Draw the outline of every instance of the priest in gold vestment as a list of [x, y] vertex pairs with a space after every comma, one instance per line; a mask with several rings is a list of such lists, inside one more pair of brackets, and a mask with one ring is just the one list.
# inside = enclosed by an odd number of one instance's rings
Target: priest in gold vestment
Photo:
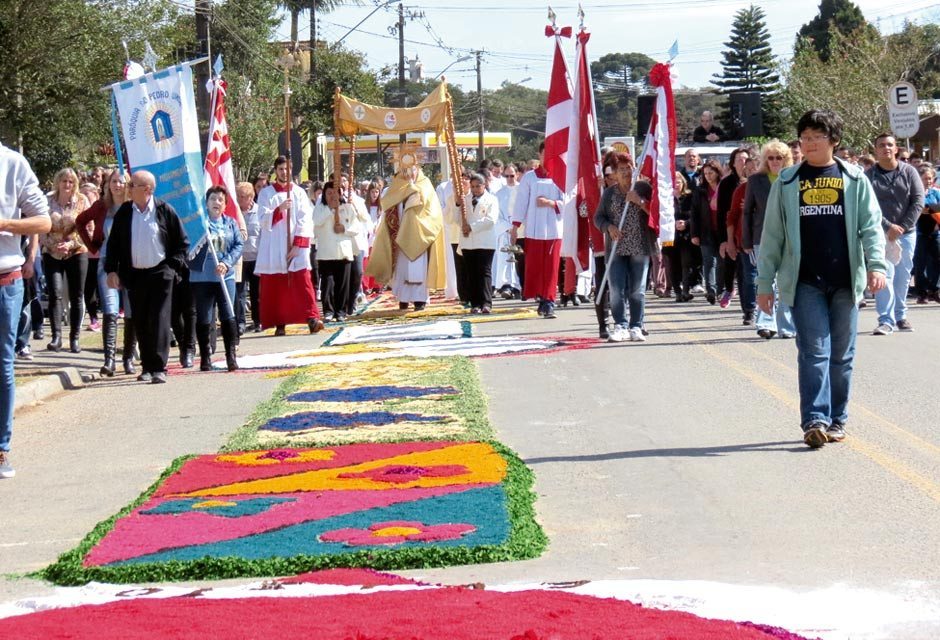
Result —
[[398, 300], [400, 309], [407, 309], [411, 302], [416, 310], [423, 310], [429, 300], [430, 290], [445, 288], [445, 248], [442, 210], [433, 185], [417, 164], [414, 153], [402, 152], [399, 163], [399, 169], [381, 199], [381, 207], [384, 213], [377, 228], [366, 273], [380, 283], [390, 285], [393, 293]]

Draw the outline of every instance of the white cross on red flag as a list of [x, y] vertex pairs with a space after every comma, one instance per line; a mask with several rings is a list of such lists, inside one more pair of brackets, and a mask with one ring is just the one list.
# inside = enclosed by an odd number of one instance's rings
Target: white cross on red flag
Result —
[[236, 197], [234, 173], [232, 163], [230, 138], [227, 125], [225, 103], [225, 91], [227, 86], [224, 80], [216, 79], [213, 83], [213, 110], [209, 130], [207, 152], [204, 168], [205, 181], [207, 189], [213, 186], [224, 186], [228, 195], [224, 214], [237, 220], [238, 208]]
[[555, 50], [548, 97], [545, 131], [545, 143], [543, 159], [543, 167], [560, 191], [565, 192], [566, 182], [566, 157], [568, 149], [569, 131], [572, 103], [572, 91], [568, 67], [561, 49], [561, 37], [571, 38], [573, 28], [548, 25], [545, 30], [546, 36], [555, 38]]

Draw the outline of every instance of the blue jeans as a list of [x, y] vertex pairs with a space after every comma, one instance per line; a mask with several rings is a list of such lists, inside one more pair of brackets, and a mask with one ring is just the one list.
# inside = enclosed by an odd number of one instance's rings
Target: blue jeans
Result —
[[23, 302], [24, 283], [22, 279], [17, 279], [10, 284], [0, 287], [0, 366], [2, 366], [2, 377], [0, 377], [0, 452], [9, 452], [12, 434], [14, 409], [14, 395], [15, 391], [14, 374], [15, 343], [19, 317]]
[[649, 256], [621, 256], [614, 254], [611, 258], [608, 267], [609, 273], [611, 309], [615, 326], [627, 328], [626, 311], [627, 302], [629, 304], [629, 328], [643, 327], [645, 304], [645, 291], [646, 281], [649, 264]]
[[899, 238], [901, 249], [901, 261], [896, 265], [887, 260], [886, 287], [875, 294], [875, 301], [879, 324], [887, 324], [895, 327], [896, 322], [906, 318], [907, 310], [906, 298], [911, 277], [916, 238], [916, 232], [912, 230]]
[[228, 295], [228, 303], [220, 282], [190, 282], [196, 309], [196, 323], [208, 325], [213, 323], [213, 310], [218, 308], [218, 318], [223, 321], [235, 319], [234, 308], [236, 301], [234, 278], [225, 278], [224, 282]]
[[737, 261], [739, 288], [739, 296], [742, 312], [745, 314], [754, 314], [757, 308], [756, 301], [756, 286], [757, 268], [756, 256], [741, 251], [738, 255]]
[[928, 234], [917, 234], [913, 263], [913, 270], [917, 295], [921, 297], [925, 297], [937, 291], [940, 280], [940, 231], [936, 230]]
[[[782, 299], [778, 297], [778, 293], [775, 280], [774, 284], [775, 304], [774, 314], [770, 315], [766, 314], [762, 311], [758, 310], [756, 324], [757, 330], [768, 329], [777, 333], [784, 333], [792, 336], [796, 331], [793, 321], [791, 310], [788, 304]], [[758, 263], [759, 255], [759, 245], [754, 245], [753, 250], [754, 261]]]
[[824, 290], [804, 283], [798, 283], [792, 313], [797, 332], [796, 341], [798, 352], [798, 374], [801, 414], [801, 425], [804, 429], [810, 422], [819, 421], [828, 425], [834, 422], [845, 424], [848, 416], [847, 411], [856, 343], [858, 312], [853, 289], [841, 288]]
[[129, 321], [133, 316], [129, 298], [125, 289], [113, 289], [107, 286], [107, 275], [104, 270], [104, 257], [102, 256], [98, 263], [97, 276], [100, 303], [103, 315], [111, 315], [118, 316], [121, 306], [121, 298], [123, 297], [124, 318]]
[[703, 275], [705, 283], [706, 292], [713, 295], [716, 294], [716, 274], [719, 254], [717, 248], [707, 243], [702, 243], [700, 247], [701, 250]]

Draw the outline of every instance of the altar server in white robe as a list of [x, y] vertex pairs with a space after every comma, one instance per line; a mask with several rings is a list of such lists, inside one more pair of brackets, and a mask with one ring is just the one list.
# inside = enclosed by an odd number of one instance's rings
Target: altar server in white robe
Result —
[[521, 296], [521, 287], [515, 267], [515, 263], [508, 260], [510, 256], [504, 249], [511, 244], [512, 214], [518, 193], [518, 185], [516, 168], [511, 164], [504, 169], [502, 174], [506, 182], [504, 186], [494, 194], [499, 204], [499, 220], [496, 226], [497, 244], [493, 259], [492, 276], [494, 288], [499, 291], [504, 299], [512, 299], [516, 293]]
[[309, 250], [313, 236], [312, 204], [305, 190], [291, 181], [286, 157], [280, 156], [275, 161], [276, 182], [261, 189], [258, 195], [258, 209], [260, 229], [255, 270], [260, 279], [260, 306], [262, 327], [276, 327], [275, 335], [285, 335], [285, 324], [307, 324], [311, 334], [321, 330], [323, 326], [309, 274], [311, 266]]
[[[513, 224], [512, 241], [515, 242], [518, 227], [524, 224], [526, 229], [525, 252], [526, 251], [523, 298], [539, 298], [538, 314], [545, 318], [557, 318], [554, 312], [560, 262], [561, 241], [563, 228], [562, 215], [564, 195], [541, 165], [524, 175], [520, 183], [513, 213]], [[539, 148], [540, 162], [544, 153], [544, 141]]]

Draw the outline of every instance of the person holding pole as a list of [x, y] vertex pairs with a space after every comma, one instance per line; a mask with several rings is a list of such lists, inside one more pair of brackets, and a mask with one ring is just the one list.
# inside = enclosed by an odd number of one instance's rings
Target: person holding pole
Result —
[[227, 368], [230, 372], [238, 369], [235, 352], [235, 348], [238, 340], [237, 325], [233, 304], [235, 300], [235, 266], [242, 254], [244, 242], [237, 223], [233, 218], [223, 215], [227, 204], [227, 192], [224, 186], [214, 186], [207, 190], [206, 199], [208, 215], [208, 232], [206, 242], [193, 259], [189, 262], [191, 287], [196, 306], [196, 332], [199, 349], [201, 371], [210, 371], [212, 367], [210, 348], [210, 331], [213, 320], [213, 307], [217, 308], [225, 350]]
[[262, 327], [276, 327], [275, 336], [286, 335], [285, 325], [306, 323], [311, 334], [322, 330], [323, 326], [309, 274], [311, 266], [309, 249], [313, 236], [312, 205], [306, 191], [291, 182], [288, 158], [280, 155], [275, 161], [276, 182], [263, 188], [258, 196], [258, 210], [260, 225], [255, 273], [260, 276], [260, 306]]

